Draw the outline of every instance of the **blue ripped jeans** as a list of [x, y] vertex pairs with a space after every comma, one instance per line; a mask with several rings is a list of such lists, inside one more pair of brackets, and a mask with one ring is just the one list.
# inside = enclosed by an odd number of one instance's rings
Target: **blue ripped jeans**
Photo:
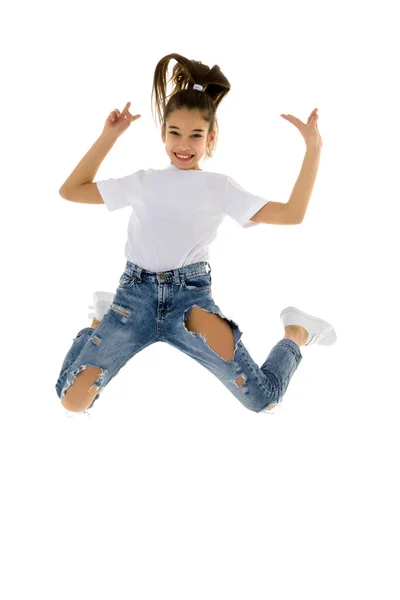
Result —
[[[93, 406], [101, 391], [131, 358], [146, 347], [156, 342], [165, 342], [187, 354], [215, 375], [228, 390], [248, 409], [255, 412], [262, 412], [281, 402], [290, 381], [302, 358], [299, 346], [289, 339], [282, 339], [274, 346], [261, 367], [256, 364], [241, 341], [242, 333], [236, 323], [223, 314], [212, 298], [211, 287], [211, 268], [208, 262], [199, 262], [176, 269], [158, 273], [149, 271], [127, 261], [111, 306], [97, 328], [87, 327], [79, 331], [63, 362], [56, 386], [57, 395], [62, 400], [68, 387], [73, 383], [78, 373], [88, 366], [99, 367], [103, 371], [94, 385], [99, 390], [89, 409]], [[193, 305], [214, 313], [227, 320], [232, 329], [234, 340], [234, 354], [232, 361], [227, 361], [210, 348], [202, 336], [187, 329], [184, 323]]]

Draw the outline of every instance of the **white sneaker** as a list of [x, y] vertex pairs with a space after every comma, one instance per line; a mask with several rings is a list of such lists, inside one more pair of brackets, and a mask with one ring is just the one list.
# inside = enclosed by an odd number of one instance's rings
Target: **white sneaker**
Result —
[[74, 419], [82, 417], [82, 416], [91, 417], [90, 413], [86, 410], [84, 410], [79, 412], [69, 411], [67, 408], [66, 410], [66, 414], [67, 418], [74, 418]]
[[262, 412], [270, 414], [277, 414], [283, 410], [282, 407], [282, 400], [278, 400], [280, 401], [276, 403], [270, 403]]
[[89, 311], [88, 318], [92, 319], [94, 318], [99, 321], [101, 321], [107, 312], [111, 305], [115, 296], [115, 293], [104, 292], [102, 291], [98, 291], [93, 294], [93, 301], [94, 305], [89, 305]]
[[295, 325], [303, 327], [308, 333], [308, 338], [305, 344], [307, 346], [314, 343], [326, 346], [333, 345], [336, 341], [337, 337], [332, 325], [323, 320], [305, 313], [294, 307], [287, 307], [281, 312], [280, 317], [284, 326]]

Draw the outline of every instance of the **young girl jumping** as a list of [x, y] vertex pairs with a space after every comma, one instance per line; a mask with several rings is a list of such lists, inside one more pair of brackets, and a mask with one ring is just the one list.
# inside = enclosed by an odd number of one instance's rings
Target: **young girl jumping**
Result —
[[[167, 168], [140, 170], [122, 178], [93, 182], [100, 165], [119, 137], [140, 115], [131, 115], [129, 101], [122, 112], [117, 109], [111, 112], [100, 136], [59, 190], [63, 198], [74, 202], [105, 205], [110, 212], [128, 206], [132, 209], [125, 248], [126, 264], [115, 293], [95, 292], [92, 325], [79, 331], [65, 358], [55, 387], [62, 404], [69, 411], [87, 413], [108, 383], [134, 355], [155, 342], [165, 342], [184, 352], [206, 368], [248, 409], [255, 412], [267, 411], [281, 402], [290, 381], [302, 358], [300, 347], [316, 343], [328, 346], [337, 341], [334, 329], [328, 322], [290, 306], [281, 311], [280, 317], [284, 328], [284, 336], [274, 347], [261, 367], [256, 364], [241, 341], [242, 333], [236, 323], [225, 315], [213, 300], [208, 249], [227, 214], [245, 228], [263, 223], [286, 225], [302, 223], [316, 178], [322, 144], [317, 124], [317, 109], [312, 111], [306, 124], [291, 115], [280, 115], [298, 128], [306, 143], [306, 153], [299, 177], [287, 203], [273, 202], [247, 192], [230, 176], [201, 170], [200, 159], [213, 157], [218, 131], [216, 108], [230, 90], [230, 84], [217, 65], [210, 68], [200, 62], [188, 59], [178, 54], [169, 54], [160, 60], [155, 69], [152, 93], [169, 162]], [[170, 59], [176, 60], [172, 76], [173, 90], [167, 102], [167, 70]]]

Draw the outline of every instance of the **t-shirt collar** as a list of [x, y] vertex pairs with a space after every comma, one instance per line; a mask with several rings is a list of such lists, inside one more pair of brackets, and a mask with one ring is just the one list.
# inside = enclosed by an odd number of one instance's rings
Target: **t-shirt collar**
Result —
[[[182, 170], [180, 169], [172, 163], [171, 163], [164, 169], [166, 170], [173, 169], [178, 170]], [[200, 170], [202, 170], [201, 168]]]

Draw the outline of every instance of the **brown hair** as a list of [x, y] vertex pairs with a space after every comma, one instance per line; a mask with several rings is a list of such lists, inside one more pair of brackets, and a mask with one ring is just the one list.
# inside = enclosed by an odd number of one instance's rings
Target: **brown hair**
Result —
[[[218, 65], [214, 65], [211, 69], [199, 61], [190, 60], [179, 54], [173, 53], [162, 58], [155, 67], [152, 92], [152, 102], [155, 97], [155, 106], [159, 122], [162, 127], [166, 126], [166, 122], [170, 114], [179, 109], [184, 108], [191, 110], [199, 110], [203, 119], [209, 124], [208, 134], [216, 129], [216, 136], [213, 142], [207, 146], [206, 157], [211, 158], [215, 149], [218, 133], [218, 122], [216, 116], [216, 110], [221, 101], [230, 90], [230, 83], [221, 71]], [[168, 82], [173, 81], [173, 89], [166, 104], [167, 74], [168, 64], [171, 59], [177, 61], [173, 68], [172, 75]], [[200, 84], [204, 88], [202, 92], [193, 88], [193, 84]], [[152, 113], [154, 118], [153, 106]]]

